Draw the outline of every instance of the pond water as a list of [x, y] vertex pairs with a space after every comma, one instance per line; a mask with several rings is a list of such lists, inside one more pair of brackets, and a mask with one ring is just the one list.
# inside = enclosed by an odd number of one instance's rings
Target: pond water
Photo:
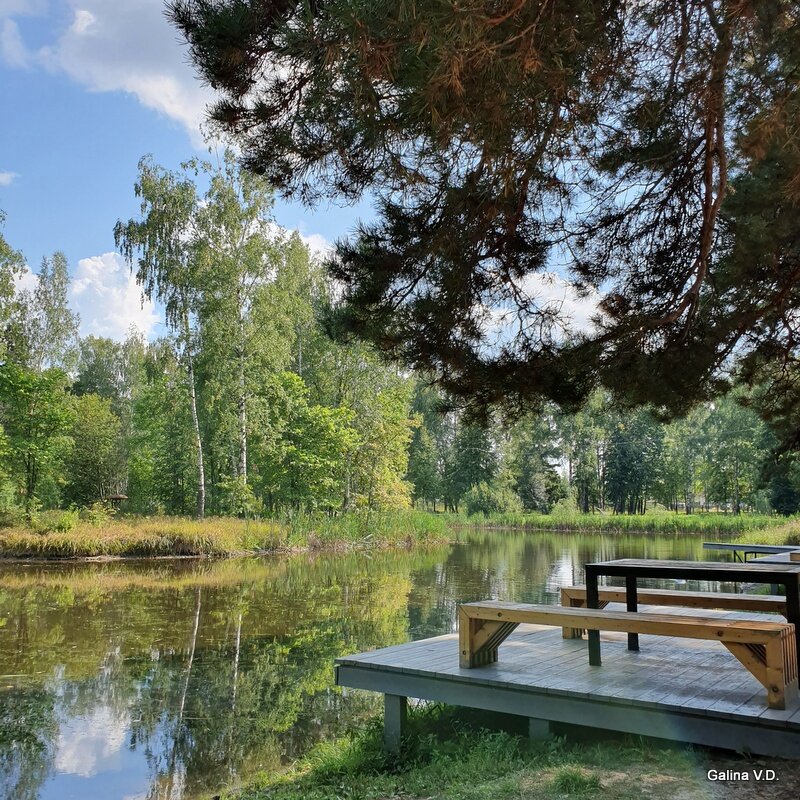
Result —
[[488, 597], [557, 604], [559, 586], [582, 581], [584, 562], [619, 557], [702, 559], [701, 536], [629, 536], [491, 532], [462, 534], [455, 543], [437, 550], [314, 555], [284, 559], [253, 558], [223, 561], [183, 561], [0, 565], [0, 797], [4, 800], [198, 800], [260, 772], [278, 770], [319, 741], [355, 728], [379, 708], [379, 696], [334, 690], [332, 661], [340, 655], [454, 631], [457, 603]]

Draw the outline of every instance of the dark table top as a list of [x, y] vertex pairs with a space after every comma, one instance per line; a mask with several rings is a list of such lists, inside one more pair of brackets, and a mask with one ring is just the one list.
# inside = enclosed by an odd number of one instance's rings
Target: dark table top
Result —
[[800, 573], [800, 563], [781, 563], [745, 562], [685, 561], [645, 559], [617, 559], [617, 560], [589, 563], [586, 567], [595, 567], [604, 574], [608, 570], [617, 570], [634, 573], [644, 576], [648, 573], [652, 575], [674, 575], [678, 572], [689, 573], [698, 573], [698, 578], [711, 573], [737, 575], [749, 575], [753, 577], [760, 574], [771, 575], [783, 573]]

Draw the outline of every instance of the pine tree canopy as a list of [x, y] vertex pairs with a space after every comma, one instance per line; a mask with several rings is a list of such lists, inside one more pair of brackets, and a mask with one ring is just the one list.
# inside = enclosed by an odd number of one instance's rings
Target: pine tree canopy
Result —
[[[369, 0], [174, 0], [167, 11], [186, 39], [199, 74], [221, 97], [210, 113], [218, 127], [237, 141], [247, 167], [266, 176], [279, 191], [309, 203], [375, 197], [378, 217], [339, 245], [329, 269], [345, 290], [337, 322], [408, 365], [436, 374], [445, 389], [481, 408], [503, 403], [515, 408], [545, 398], [573, 406], [599, 383], [631, 403], [651, 402], [665, 414], [679, 412], [733, 379], [776, 381], [775, 416], [798, 406], [797, 367], [800, 302], [800, 7], [796, 0], [449, 0], [433, 2]], [[598, 306], [593, 325], [576, 327], [543, 288], [554, 271]]]

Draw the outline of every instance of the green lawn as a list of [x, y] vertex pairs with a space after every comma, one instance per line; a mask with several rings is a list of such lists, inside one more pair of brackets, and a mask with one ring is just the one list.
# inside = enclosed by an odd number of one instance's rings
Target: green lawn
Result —
[[[707, 769], [749, 769], [747, 760], [734, 754], [718, 754], [678, 746], [667, 747], [632, 739], [600, 743], [567, 743], [563, 738], [538, 744], [510, 734], [473, 731], [457, 723], [455, 715], [445, 714], [445, 722], [412, 718], [414, 744], [400, 757], [386, 756], [382, 750], [378, 721], [369, 729], [350, 739], [321, 745], [282, 776], [261, 776], [242, 790], [233, 790], [221, 797], [242, 800], [448, 800], [556, 800], [560, 798], [607, 798], [611, 800], [702, 800], [738, 797], [737, 786], [713, 784], [707, 780]], [[799, 764], [767, 759], [785, 785], [800, 774]]]

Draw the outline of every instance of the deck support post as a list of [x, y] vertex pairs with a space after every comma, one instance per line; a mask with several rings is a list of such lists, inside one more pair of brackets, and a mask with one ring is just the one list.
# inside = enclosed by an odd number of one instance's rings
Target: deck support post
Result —
[[549, 720], [536, 718], [528, 718], [528, 735], [530, 740], [535, 741], [544, 741], [551, 738], [551, 724]]
[[405, 733], [407, 718], [407, 697], [384, 693], [384, 746], [389, 753], [399, 753], [402, 739]]

